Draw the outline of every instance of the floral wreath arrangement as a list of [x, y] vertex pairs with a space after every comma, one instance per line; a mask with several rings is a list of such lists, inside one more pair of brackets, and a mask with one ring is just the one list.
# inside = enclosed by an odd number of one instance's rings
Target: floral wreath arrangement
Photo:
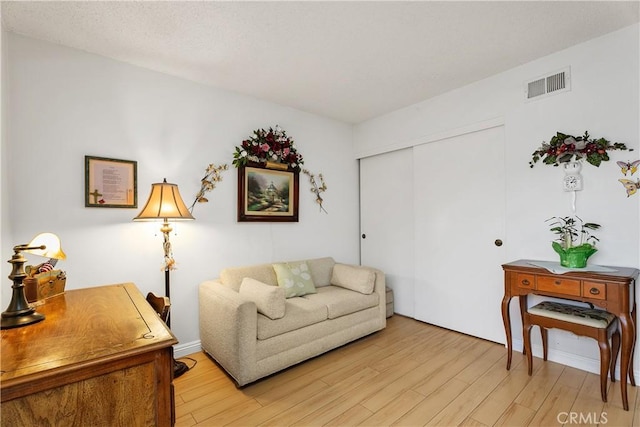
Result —
[[605, 138], [591, 139], [589, 134], [586, 130], [584, 136], [577, 137], [559, 132], [551, 138], [549, 143], [544, 142], [532, 155], [532, 159], [529, 163], [531, 168], [540, 160], [545, 164], [551, 164], [556, 167], [561, 163], [584, 159], [589, 163], [597, 167], [604, 161], [608, 161], [609, 157], [606, 151], [621, 150], [633, 151], [633, 149], [628, 149], [626, 145], [622, 143], [612, 143]]
[[303, 156], [297, 152], [294, 140], [286, 135], [286, 132], [276, 125], [275, 130], [274, 128], [254, 130], [253, 134], [250, 138], [243, 141], [241, 145], [235, 148], [233, 165], [237, 167], [245, 166], [249, 161], [259, 163], [274, 162], [284, 164], [293, 169], [300, 169], [304, 162]]

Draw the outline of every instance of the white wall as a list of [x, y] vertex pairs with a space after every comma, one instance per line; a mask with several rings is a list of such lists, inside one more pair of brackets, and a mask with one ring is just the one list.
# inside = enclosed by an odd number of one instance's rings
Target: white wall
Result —
[[[6, 132], [6, 105], [7, 91], [5, 86], [6, 66], [7, 61], [5, 59], [7, 38], [2, 28], [2, 20], [0, 15], [0, 117], [0, 177], [2, 177], [6, 168], [6, 147], [7, 143]], [[10, 242], [11, 236], [9, 232], [8, 209], [8, 181], [0, 178], [0, 250], [2, 254], [10, 254], [11, 246]], [[6, 278], [10, 273], [9, 264], [0, 261], [0, 278]], [[7, 287], [6, 279], [3, 286]], [[10, 290], [7, 290], [7, 296]], [[0, 309], [4, 311], [4, 307]]]
[[[589, 261], [598, 264], [640, 267], [640, 193], [628, 198], [618, 179], [622, 177], [615, 160], [634, 160], [639, 158], [639, 116], [639, 25], [634, 25], [521, 66], [437, 97], [355, 126], [354, 141], [358, 157], [364, 157], [439, 139], [437, 135], [456, 134], [455, 130], [471, 127], [475, 124], [496, 119], [505, 122], [506, 156], [506, 226], [505, 247], [509, 260], [523, 258], [556, 260], [556, 255], [549, 246], [553, 238], [545, 221], [549, 217], [571, 215], [571, 195], [562, 190], [562, 169], [543, 165], [530, 169], [528, 164], [531, 154], [543, 141], [547, 141], [558, 131], [580, 135], [587, 129], [592, 136], [625, 143], [635, 152], [612, 152], [610, 161], [597, 168], [587, 164], [583, 168], [584, 190], [578, 193], [577, 214], [587, 221], [601, 223], [599, 251]], [[530, 102], [524, 102], [523, 82], [571, 66], [571, 91]], [[598, 358], [597, 348], [591, 340], [562, 335], [562, 345], [554, 340], [555, 356], [567, 351], [569, 360], [573, 355], [586, 354]], [[521, 339], [521, 327], [514, 323], [515, 339]], [[517, 319], [517, 304], [511, 303], [514, 310], [512, 317]], [[463, 172], [473, 180], [473, 169]], [[455, 170], [455, 159], [450, 159], [451, 169]], [[469, 205], [470, 212], [482, 207]]]
[[[147, 199], [152, 183], [165, 179], [178, 185], [187, 205], [193, 201], [208, 163], [229, 163], [219, 187], [207, 195], [210, 203], [197, 205], [194, 211], [195, 221], [177, 224], [171, 237], [178, 269], [172, 272], [172, 329], [182, 344], [198, 340], [197, 286], [201, 281], [217, 277], [223, 267], [330, 255], [342, 262], [358, 263], [358, 168], [352, 148], [352, 126], [346, 124], [158, 73], [76, 50], [7, 33], [7, 72], [3, 77], [8, 86], [6, 163], [2, 171], [3, 200], [10, 200], [4, 211], [10, 218], [2, 224], [2, 260], [10, 259], [10, 245], [27, 242], [39, 231], [57, 232], [69, 258], [58, 265], [67, 272], [67, 289], [132, 281], [144, 292], [164, 293], [162, 238], [159, 234], [160, 223], [131, 222]], [[233, 149], [255, 129], [278, 124], [294, 138], [309, 170], [324, 173], [329, 190], [323, 195], [328, 214], [320, 213], [305, 175], [300, 178], [300, 223], [236, 223], [237, 170], [231, 166]], [[84, 159], [85, 154], [138, 161], [138, 209], [84, 208]], [[8, 304], [10, 285], [6, 279], [2, 287], [3, 307]]]

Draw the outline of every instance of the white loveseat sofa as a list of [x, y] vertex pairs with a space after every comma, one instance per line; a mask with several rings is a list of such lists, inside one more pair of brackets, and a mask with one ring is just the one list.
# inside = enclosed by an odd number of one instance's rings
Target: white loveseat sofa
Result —
[[384, 328], [386, 324], [385, 275], [382, 271], [373, 268], [336, 263], [331, 257], [285, 263], [269, 264], [223, 269], [219, 279], [202, 282], [199, 287], [199, 328], [202, 348], [219, 363], [240, 386], [247, 384]]

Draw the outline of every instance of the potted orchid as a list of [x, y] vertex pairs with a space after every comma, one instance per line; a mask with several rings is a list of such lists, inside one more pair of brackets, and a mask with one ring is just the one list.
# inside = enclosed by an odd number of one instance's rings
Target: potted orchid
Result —
[[575, 268], [584, 268], [587, 264], [587, 259], [597, 251], [595, 244], [599, 239], [590, 233], [590, 230], [596, 230], [601, 227], [599, 224], [587, 222], [576, 216], [574, 217], [569, 216], [565, 217], [554, 217], [546, 220], [552, 224], [550, 230], [559, 237], [551, 243], [555, 252], [559, 253], [561, 266]]

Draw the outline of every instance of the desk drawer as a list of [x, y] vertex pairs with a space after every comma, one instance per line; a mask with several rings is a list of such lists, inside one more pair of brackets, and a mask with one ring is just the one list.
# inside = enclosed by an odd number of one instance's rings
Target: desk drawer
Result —
[[606, 300], [606, 285], [607, 284], [603, 283], [584, 281], [582, 285], [582, 295], [585, 297], [602, 300]]
[[521, 288], [532, 289], [536, 289], [535, 284], [535, 275], [533, 274], [517, 273], [516, 278], [516, 282], [517, 286]]
[[538, 290], [573, 296], [581, 296], [581, 284], [580, 280], [564, 279], [546, 276], [537, 276], [537, 288]]

